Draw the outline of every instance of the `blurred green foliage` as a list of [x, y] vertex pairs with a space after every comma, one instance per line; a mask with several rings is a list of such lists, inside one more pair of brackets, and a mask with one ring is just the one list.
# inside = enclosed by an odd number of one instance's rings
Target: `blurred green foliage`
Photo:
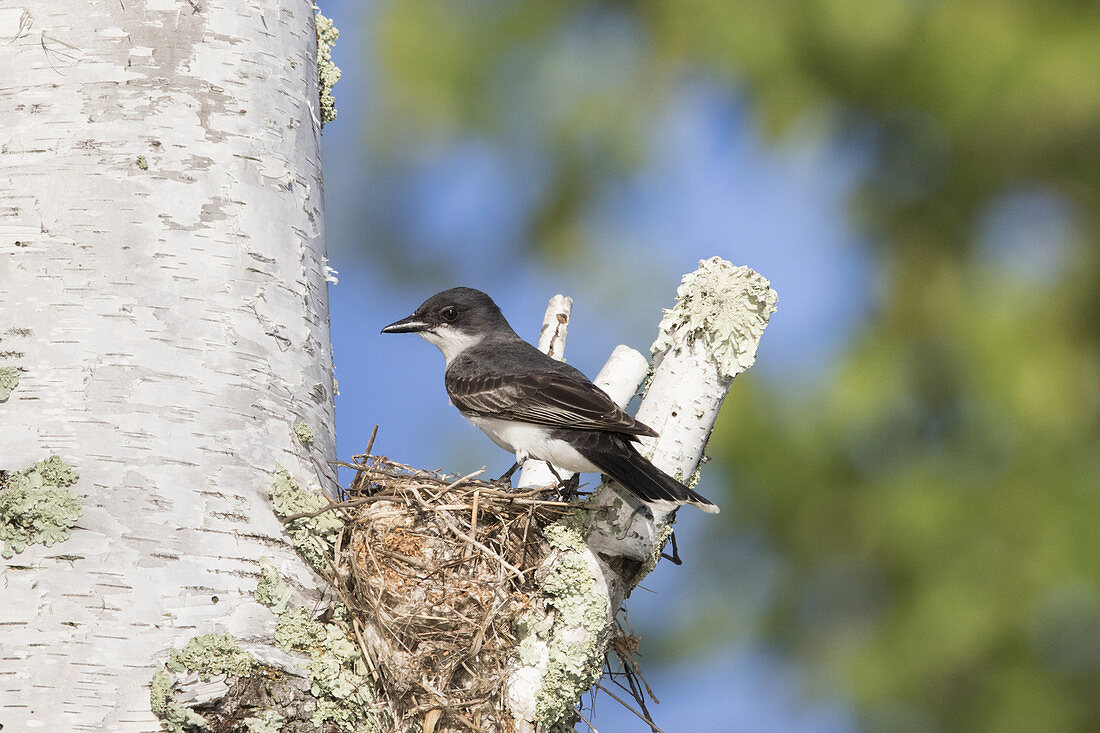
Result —
[[[921, 267], [922, 287], [871, 324], [818, 392], [787, 400], [751, 381], [733, 395], [711, 449], [734, 464], [733, 522], [765, 527], [785, 559], [784, 576], [766, 622], [771, 633], [824, 674], [845, 679], [865, 711], [870, 731], [1090, 731], [1100, 724], [1100, 531], [1100, 431], [1097, 427], [1100, 381], [1096, 344], [1082, 338], [1082, 314], [1063, 288], [1010, 285], [972, 265]], [[926, 328], [914, 329], [906, 324], [910, 308], [925, 310]]]
[[[1100, 731], [1100, 252], [1100, 5], [1084, 0], [824, 0], [516, 3], [484, 0], [457, 3], [407, 0], [382, 5], [373, 30], [380, 89], [373, 143], [383, 156], [401, 156], [430, 140], [485, 136], [517, 158], [539, 152], [551, 166], [530, 223], [531, 241], [550, 258], [569, 257], [587, 246], [577, 222], [591, 196], [645, 160], [647, 122], [684, 80], [702, 76], [749, 93], [760, 122], [779, 144], [808, 118], [816, 135], [866, 137], [876, 155], [850, 211], [873, 248], [876, 308], [840, 362], [800, 387], [770, 385], [747, 374], [736, 386], [710, 449], [735, 479], [722, 533], [764, 531], [780, 560], [776, 587], [758, 620], [763, 633], [855, 699], [867, 731]], [[1034, 241], [1050, 232], [1024, 210], [1007, 231], [990, 218], [1021, 192], [1055, 204], [1066, 224], [1058, 241]], [[1053, 251], [1042, 268], [1018, 257], [1011, 238], [1024, 238], [1024, 251]], [[735, 577], [726, 592], [732, 603], [740, 588]]]

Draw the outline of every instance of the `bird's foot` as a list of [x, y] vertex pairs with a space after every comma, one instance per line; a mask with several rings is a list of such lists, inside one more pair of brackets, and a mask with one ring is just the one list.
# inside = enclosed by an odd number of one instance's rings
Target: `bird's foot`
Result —
[[567, 501], [577, 498], [580, 484], [580, 474], [575, 474], [569, 478], [559, 482], [561, 498]]
[[576, 496], [579, 486], [580, 478], [579, 474], [573, 474], [569, 479], [563, 479], [553, 465], [546, 463], [547, 466], [557, 482], [557, 487], [562, 498], [567, 500]]
[[511, 477], [520, 467], [520, 463], [516, 462], [503, 474], [497, 479], [491, 483], [509, 487], [511, 487]]

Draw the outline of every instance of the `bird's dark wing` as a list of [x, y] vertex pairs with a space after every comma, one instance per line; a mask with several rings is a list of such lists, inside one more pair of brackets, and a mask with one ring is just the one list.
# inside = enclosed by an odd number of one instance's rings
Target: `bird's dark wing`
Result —
[[447, 392], [453, 404], [463, 413], [520, 421], [555, 427], [610, 431], [636, 436], [657, 436], [656, 432], [624, 412], [607, 395], [578, 372], [574, 375], [564, 369], [551, 373], [542, 372], [518, 374], [470, 376], [448, 369], [445, 381]]

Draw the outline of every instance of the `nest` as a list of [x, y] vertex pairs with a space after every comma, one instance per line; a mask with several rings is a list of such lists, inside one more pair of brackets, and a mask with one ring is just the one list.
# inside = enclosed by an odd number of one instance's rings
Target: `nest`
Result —
[[415, 721], [426, 730], [508, 731], [510, 715], [501, 708], [509, 660], [514, 658], [517, 641], [513, 628], [516, 618], [530, 609], [537, 589], [533, 573], [550, 551], [541, 530], [570, 510], [569, 504], [556, 499], [553, 488], [518, 490], [466, 477], [456, 479], [398, 464], [383, 457], [359, 455], [348, 465], [358, 471], [344, 502], [345, 525], [336, 547], [335, 587], [344, 604], [400, 730]]

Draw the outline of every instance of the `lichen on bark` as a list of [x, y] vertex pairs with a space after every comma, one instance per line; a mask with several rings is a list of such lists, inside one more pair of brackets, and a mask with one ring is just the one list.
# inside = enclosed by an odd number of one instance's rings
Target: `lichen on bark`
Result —
[[0, 370], [0, 402], [6, 401], [17, 386], [19, 382], [20, 376], [18, 367], [2, 367]]
[[160, 720], [164, 728], [172, 733], [182, 733], [188, 730], [204, 729], [208, 722], [205, 717], [177, 700], [173, 687], [173, 677], [169, 672], [180, 674], [194, 672], [205, 682], [218, 675], [225, 675], [233, 677], [246, 677], [252, 673], [256, 663], [254, 658], [242, 649], [230, 635], [213, 633], [191, 638], [183, 649], [171, 651], [165, 670], [157, 670], [153, 675], [150, 688], [150, 709]]
[[311, 691], [317, 700], [317, 708], [313, 715], [313, 723], [319, 727], [329, 723], [336, 724], [340, 729], [358, 733], [376, 733], [379, 729], [377, 719], [372, 711], [376, 702], [373, 685], [368, 675], [367, 663], [359, 648], [349, 640], [348, 626], [341, 607], [335, 607], [332, 620], [324, 623], [313, 619], [309, 610], [303, 607], [294, 607], [281, 614], [277, 623], [275, 636], [277, 644], [285, 650], [309, 653], [310, 659], [306, 666], [311, 684]]
[[760, 337], [776, 307], [777, 297], [768, 280], [746, 266], [736, 266], [718, 257], [700, 261], [699, 269], [683, 276], [674, 307], [668, 310], [659, 327], [659, 334], [652, 346], [652, 353], [657, 354], [678, 344], [675, 333], [687, 328], [689, 338], [704, 338], [708, 347], [707, 352], [723, 377], [731, 379], [753, 363]]
[[260, 564], [261, 568], [261, 574], [256, 586], [255, 597], [258, 602], [270, 608], [277, 614], [283, 613], [286, 609], [291, 593], [290, 589], [278, 574], [277, 570], [267, 559], [261, 558]]
[[0, 556], [10, 558], [32, 544], [50, 546], [70, 538], [72, 528], [83, 512], [80, 497], [68, 489], [79, 479], [77, 473], [57, 456], [53, 455], [29, 468], [6, 475], [0, 475], [0, 540], [3, 544]]
[[158, 670], [153, 676], [150, 689], [150, 709], [160, 720], [163, 728], [171, 733], [183, 733], [188, 730], [200, 729], [206, 725], [206, 719], [192, 710], [180, 704], [176, 699], [172, 689], [172, 678], [170, 674], [162, 670]]
[[279, 733], [283, 730], [284, 716], [273, 710], [267, 710], [259, 717], [253, 717], [245, 718], [242, 722], [248, 733]]
[[224, 674], [237, 677], [247, 677], [252, 671], [256, 659], [242, 649], [231, 635], [213, 633], [191, 638], [183, 649], [171, 651], [167, 665], [168, 670], [177, 673], [196, 672], [204, 681], [215, 675]]
[[317, 52], [318, 84], [320, 108], [320, 117], [322, 126], [336, 119], [337, 111], [332, 93], [333, 86], [338, 82], [342, 72], [332, 61], [332, 49], [339, 36], [339, 31], [335, 26], [332, 20], [318, 12], [315, 17], [315, 26], [317, 38]]
[[[312, 722], [319, 727], [330, 723], [352, 733], [374, 733], [380, 728], [374, 710], [376, 701], [375, 688], [368, 674], [366, 661], [359, 647], [351, 641], [352, 634], [343, 604], [333, 604], [329, 621], [318, 621], [307, 607], [289, 605], [290, 590], [272, 565], [261, 560], [261, 576], [256, 589], [257, 601], [271, 608], [277, 617], [274, 635], [275, 644], [285, 651], [309, 654], [309, 661], [304, 664], [310, 683], [310, 690], [317, 702]], [[315, 517], [305, 517], [285, 522], [286, 530], [299, 555], [323, 576], [331, 572], [334, 540], [344, 525], [333, 512], [324, 512]], [[302, 488], [284, 467], [277, 465], [271, 491], [272, 509], [281, 519], [303, 512], [313, 512], [328, 506], [330, 502], [324, 495]]]
[[271, 564], [261, 563], [261, 577], [256, 592], [257, 601], [271, 608], [277, 617], [274, 635], [276, 645], [285, 651], [309, 654], [309, 661], [304, 664], [310, 683], [310, 691], [316, 699], [316, 707], [311, 717], [312, 723], [320, 728], [330, 724], [352, 733], [376, 733], [380, 728], [374, 711], [376, 700], [374, 686], [369, 677], [366, 662], [360, 649], [350, 641], [350, 631], [343, 607], [337, 603], [328, 622], [316, 620], [310, 610], [301, 606], [288, 607], [289, 590]]
[[536, 715], [544, 726], [552, 727], [564, 722], [572, 715], [577, 699], [599, 679], [601, 671], [600, 643], [608, 624], [608, 600], [598, 587], [586, 556], [587, 546], [584, 539], [585, 519], [582, 512], [576, 512], [547, 527], [543, 535], [557, 553], [550, 571], [544, 579], [542, 591], [548, 606], [554, 610], [555, 616], [548, 640], [549, 658], [536, 699]]
[[315, 438], [314, 432], [310, 426], [305, 421], [297, 423], [294, 427], [294, 431], [297, 438], [302, 445], [308, 445], [313, 443]]
[[[299, 555], [309, 563], [315, 570], [323, 575], [330, 571], [332, 557], [332, 544], [344, 524], [331, 512], [324, 512], [315, 517], [308, 517], [291, 520], [285, 524], [286, 531]], [[284, 519], [295, 514], [320, 510], [330, 503], [322, 494], [303, 489], [284, 467], [276, 464], [275, 477], [271, 489], [272, 506], [277, 516]]]

